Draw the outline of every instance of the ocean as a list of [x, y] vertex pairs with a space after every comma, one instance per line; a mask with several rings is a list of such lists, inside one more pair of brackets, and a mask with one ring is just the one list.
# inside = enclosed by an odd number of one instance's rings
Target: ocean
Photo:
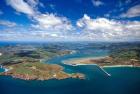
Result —
[[[115, 67], [103, 68], [112, 76], [108, 76], [95, 65], [75, 66], [64, 65], [62, 62], [64, 60], [72, 58], [92, 57], [105, 56], [108, 54], [108, 50], [97, 49], [91, 50], [93, 49], [88, 49], [89, 52], [88, 53], [86, 49], [80, 51], [76, 53], [59, 57], [55, 57], [47, 62], [43, 62], [46, 63], [52, 64], [54, 63], [58, 64], [62, 66], [63, 66], [65, 71], [70, 73], [73, 72], [78, 72], [83, 73], [86, 75], [86, 79], [72, 79], [72, 78], [61, 80], [54, 79], [50, 80], [43, 81], [31, 80], [33, 81], [28, 81], [17, 79], [15, 79], [9, 76], [0, 76], [0, 94], [140, 94], [140, 68], [136, 67]], [[2, 70], [1, 68], [0, 71]]]
[[[139, 68], [135, 68], [124, 67], [120, 68], [108, 68], [105, 70], [111, 74], [111, 77], [108, 77], [104, 75], [102, 75], [102, 73], [97, 70], [99, 69], [93, 68], [94, 69], [95, 69], [93, 73], [92, 72], [93, 77], [86, 78], [85, 80], [74, 79], [56, 80], [56, 79], [44, 81], [27, 81], [18, 79], [14, 79], [10, 77], [6, 76], [0, 76], [0, 94], [140, 94], [140, 70]], [[86, 68], [87, 72], [90, 72], [88, 71], [92, 68]]]

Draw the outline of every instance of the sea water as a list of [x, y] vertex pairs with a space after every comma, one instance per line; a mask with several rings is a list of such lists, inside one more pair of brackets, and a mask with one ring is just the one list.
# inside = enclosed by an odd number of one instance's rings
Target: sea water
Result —
[[140, 68], [124, 67], [115, 67], [103, 68], [112, 76], [108, 76], [103, 72], [96, 66], [95, 65], [77, 66], [71, 66], [65, 65], [61, 62], [64, 60], [71, 58], [78, 58], [94, 56], [99, 56], [106, 55], [107, 51], [97, 50], [99, 49], [95, 50], [94, 49], [95, 54], [83, 53], [82, 51], [81, 55], [79, 52], [74, 54], [64, 56], [60, 57], [56, 57], [52, 59], [48, 62], [43, 62], [46, 63], [56, 63], [63, 66], [66, 72], [78, 72], [83, 73], [86, 75], [86, 79], [83, 80], [79, 79], [74, 79], [68, 78], [70, 79], [59, 80], [55, 79], [43, 81], [31, 80], [33, 81], [28, 81], [17, 79], [15, 79], [9, 76], [0, 76], [0, 94], [140, 94]]
[[4, 72], [6, 70], [4, 68], [0, 68], [0, 72]]
[[[0, 94], [140, 94], [140, 69], [138, 68], [122, 67], [120, 68], [107, 68], [106, 71], [110, 73], [111, 73], [111, 77], [106, 76], [104, 75], [95, 68], [85, 68], [85, 72], [87, 71], [89, 75], [89, 70], [90, 70], [94, 69], [93, 73], [90, 74], [91, 75], [91, 79], [90, 77], [85, 79], [86, 80], [74, 79], [56, 80], [56, 79], [44, 81], [34, 81], [36, 80], [31, 81], [27, 81], [18, 79], [14, 79], [10, 77], [6, 76], [1, 76], [0, 79]], [[83, 69], [82, 67], [81, 69]]]

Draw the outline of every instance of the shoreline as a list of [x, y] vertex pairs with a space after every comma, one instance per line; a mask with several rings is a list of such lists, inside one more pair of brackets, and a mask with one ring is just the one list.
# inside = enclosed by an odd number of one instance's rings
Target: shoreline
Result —
[[[0, 68], [5, 70], [3, 72], [6, 72], [9, 71], [10, 69], [4, 67], [4, 66], [0, 65]], [[2, 73], [2, 72], [1, 73]]]
[[[63, 64], [75, 66], [80, 65], [96, 65], [96, 63], [91, 64], [93, 63], [89, 64], [91, 63], [87, 64], [89, 63], [86, 64], [82, 63], [84, 64], [80, 63], [78, 63], [76, 62], [86, 61], [90, 59], [92, 59], [97, 60], [107, 58], [110, 56], [100, 56], [96, 57], [87, 57], [73, 58], [65, 60], [62, 61]], [[75, 63], [72, 63], [73, 62]]]
[[102, 66], [101, 66], [97, 64], [72, 64], [62, 63], [64, 64], [72, 66], [81, 66], [92, 65], [96, 66], [103, 72], [108, 76], [111, 76], [111, 74], [107, 72], [104, 68], [121, 68], [125, 67], [138, 68], [136, 67], [140, 68], [140, 66], [126, 65], [112, 65], [108, 66], [110, 65]]
[[136, 68], [140, 68], [140, 66], [127, 65], [112, 65], [108, 66], [102, 66], [102, 68], [112, 68], [123, 67], [127, 67]]
[[87, 65], [98, 65], [96, 64], [69, 64], [62, 62], [63, 64], [71, 66], [81, 66], [84, 65], [82, 66]]
[[109, 57], [108, 54], [107, 56], [103, 56], [91, 57], [85, 57], [73, 58], [65, 60], [63, 60], [63, 62], [66, 61], [70, 61], [77, 60], [81, 59], [80, 60], [93, 59], [103, 59]]
[[[13, 68], [7, 68], [7, 67], [6, 68], [3, 66], [2, 65], [0, 67], [3, 68], [3, 71], [2, 72], [0, 72], [0, 76], [11, 76], [12, 78], [22, 79], [22, 80], [49, 80], [49, 79], [58, 79], [58, 80], [61, 80], [61, 79], [73, 78], [73, 79], [85, 79], [85, 75], [81, 73], [76, 72], [76, 73], [71, 73], [71, 74], [70, 73], [67, 73], [63, 71], [63, 67], [61, 67], [60, 65], [55, 65], [55, 64], [52, 64], [50, 65], [50, 64], [44, 64], [44, 65], [41, 65], [38, 67], [38, 65], [37, 65], [38, 63], [36, 64], [33, 63], [32, 67], [29, 66], [29, 65], [24, 68], [30, 68], [30, 70], [33, 70], [29, 72], [32, 72], [32, 74], [27, 73], [25, 69], [25, 73], [22, 73], [22, 72], [21, 73], [15, 72], [15, 70], [14, 70], [15, 68], [21, 68], [19, 66], [26, 66], [24, 64], [22, 65], [20, 64], [20, 65], [17, 65], [15, 67], [13, 66]], [[41, 68], [44, 68], [45, 65], [45, 68], [49, 69], [48, 68], [51, 68], [52, 69], [53, 68], [54, 71], [53, 74], [49, 74], [52, 70], [46, 70], [44, 69], [44, 70], [40, 70], [38, 73], [40, 73], [41, 75], [39, 76], [36, 73], [33, 73], [33, 71], [38, 70], [38, 68], [40, 68], [40, 66], [41, 66]], [[44, 74], [41, 73], [45, 73], [46, 75], [44, 76]], [[11, 69], [13, 69], [12, 71]], [[41, 63], [42, 64], [42, 63]], [[57, 70], [57, 71], [56, 71]]]
[[0, 51], [0, 56], [2, 56], [2, 53]]
[[79, 66], [92, 65], [99, 67], [98, 68], [108, 76], [111, 76], [111, 74], [109, 74], [106, 70], [102, 69], [104, 68], [102, 67], [97, 64], [80, 64], [72, 65], [68, 64], [66, 65], [75, 66]]
[[103, 68], [112, 68], [115, 67], [113, 68], [118, 67], [136, 67], [132, 65], [106, 65], [104, 66], [100, 66]]
[[80, 66], [84, 65], [82, 66], [87, 65], [93, 65], [98, 66], [104, 68], [112, 68], [115, 67], [113, 68], [120, 67], [140, 67], [140, 66], [127, 65], [110, 65], [100, 66], [97, 64], [70, 64], [64, 63], [62, 64], [73, 66]]
[[[87, 57], [79, 58], [75, 58], [64, 60], [62, 62], [63, 64], [73, 66], [87, 65], [96, 65], [103, 68], [110, 68], [115, 67], [113, 68], [118, 67], [140, 67], [140, 66], [136, 65], [128, 64], [124, 65], [126, 64], [121, 64], [123, 65], [120, 64], [116, 65], [118, 64], [114, 65], [116, 64], [112, 65], [114, 64], [110, 65], [100, 65], [100, 62], [98, 65], [96, 62], [92, 63], [88, 63], [87, 64], [88, 60], [92, 59], [97, 60], [108, 58], [110, 56], [100, 56], [98, 57]], [[82, 61], [86, 62], [84, 63], [80, 61]]]

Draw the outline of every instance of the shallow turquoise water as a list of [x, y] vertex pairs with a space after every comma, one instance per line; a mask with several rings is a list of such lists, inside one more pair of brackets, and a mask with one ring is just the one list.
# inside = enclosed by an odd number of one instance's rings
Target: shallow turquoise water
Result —
[[80, 72], [86, 74], [86, 79], [84, 80], [76, 79], [72, 79], [58, 80], [54, 79], [45, 81], [26, 81], [18, 79], [14, 79], [10, 77], [6, 76], [1, 76], [0, 79], [0, 94], [140, 94], [140, 68], [121, 67], [111, 68], [104, 68], [107, 72], [111, 74], [111, 76], [110, 77], [103, 73], [98, 67], [94, 65], [78, 66], [72, 66], [64, 65], [61, 62], [61, 60], [66, 59], [68, 59], [69, 56], [63, 57], [58, 57], [50, 61], [49, 63], [53, 63], [57, 61], [57, 64], [63, 65], [65, 68], [65, 71], [70, 72]]
[[74, 58], [91, 57], [104, 56], [108, 54], [108, 51], [106, 50], [92, 49], [88, 49], [88, 51], [85, 49], [74, 54], [62, 56], [63, 57], [56, 57], [51, 60], [48, 62], [43, 62], [46, 63], [51, 63], [49, 64], [56, 63], [62, 65], [65, 69], [66, 72], [80, 72], [85, 74], [86, 75], [86, 79], [82, 80], [78, 79], [70, 79], [58, 80], [54, 79], [45, 81], [27, 81], [18, 79], [14, 79], [8, 76], [0, 76], [0, 94], [140, 94], [140, 68], [123, 67], [109, 68], [104, 68], [107, 72], [111, 74], [111, 76], [109, 77], [96, 66], [95, 65], [77, 66], [72, 66], [64, 65], [62, 62], [62, 61], [67, 59]]
[[[71, 66], [63, 64], [63, 61], [66, 60], [76, 58], [91, 57], [98, 57], [107, 56], [108, 54], [108, 50], [101, 50], [97, 49], [99, 50], [95, 49], [96, 50], [92, 50], [88, 52], [89, 51], [84, 51], [84, 53], [82, 49], [82, 52], [80, 51], [73, 54], [67, 54], [69, 55], [55, 57], [52, 59], [46, 62], [43, 63], [56, 64], [58, 64], [62, 66], [63, 66], [65, 71], [70, 73], [75, 72], [79, 72], [83, 71], [81, 70], [76, 69], [79, 67], [75, 66], [77, 67], [74, 66]], [[94, 67], [98, 68], [95, 66], [94, 66]]]
[[0, 68], [0, 72], [4, 72], [6, 70], [4, 68]]

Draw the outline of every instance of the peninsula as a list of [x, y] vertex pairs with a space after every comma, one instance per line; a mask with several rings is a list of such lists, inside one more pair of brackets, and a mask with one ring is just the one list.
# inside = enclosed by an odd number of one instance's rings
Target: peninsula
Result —
[[140, 66], [140, 56], [139, 58], [140, 54], [138, 50], [137, 52], [138, 49], [132, 49], [134, 50], [130, 49], [125, 50], [127, 49], [123, 50], [125, 49], [121, 50], [119, 50], [111, 52], [108, 56], [100, 57], [91, 57], [83, 58], [79, 58], [69, 59], [62, 62], [65, 64], [74, 66], [81, 65], [89, 65], [93, 64], [98, 65], [102, 67], [106, 67], [117, 66], [136, 66], [134, 67]]
[[63, 67], [57, 64], [48, 64], [41, 61], [45, 59], [46, 61], [56, 56], [61, 56], [66, 54], [70, 54], [74, 51], [66, 50], [53, 50], [49, 48], [40, 47], [32, 46], [26, 46], [18, 45], [16, 46], [11, 46], [1, 47], [0, 49], [0, 53], [2, 53], [2, 55], [0, 57], [0, 64], [5, 68], [9, 70], [1, 73], [0, 74], [0, 75], [11, 76], [14, 78], [17, 78], [25, 80], [41, 80], [58, 79], [75, 78], [84, 79], [85, 77], [85, 75], [80, 73], [68, 73], [63, 70]]

